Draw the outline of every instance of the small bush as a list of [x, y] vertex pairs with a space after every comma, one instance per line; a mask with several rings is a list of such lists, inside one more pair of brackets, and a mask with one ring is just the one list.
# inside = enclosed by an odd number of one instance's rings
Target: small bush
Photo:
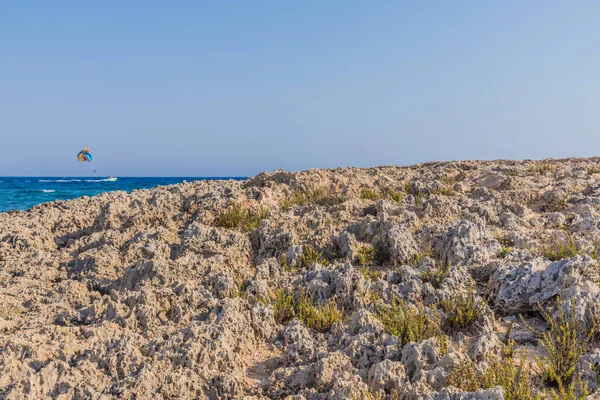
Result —
[[573, 257], [578, 254], [578, 250], [571, 236], [569, 235], [566, 242], [558, 241], [554, 239], [549, 243], [542, 246], [541, 251], [541, 255], [545, 257], [551, 261], [558, 261], [567, 258]]
[[431, 283], [434, 288], [438, 289], [443, 281], [449, 274], [451, 268], [450, 263], [444, 264], [440, 263], [438, 267], [431, 269], [420, 274], [420, 278], [423, 282], [427, 282]]
[[474, 290], [470, 289], [466, 295], [462, 295], [455, 298], [447, 299], [441, 302], [441, 306], [446, 315], [445, 322], [449, 329], [454, 330], [464, 330], [469, 328], [483, 315], [483, 306], [482, 301], [476, 301]]
[[293, 204], [291, 200], [289, 198], [285, 198], [280, 201], [279, 200], [279, 205], [282, 210], [286, 212], [290, 210]]
[[[474, 392], [480, 389], [488, 389], [497, 386], [501, 386], [504, 390], [504, 400], [537, 400], [540, 396], [534, 396], [531, 389], [532, 383], [529, 365], [523, 360], [518, 362], [512, 357], [505, 356], [502, 358], [496, 358], [488, 357], [487, 368], [482, 372], [477, 371], [474, 363], [467, 359], [463, 360], [454, 367], [448, 376], [447, 385], [456, 387], [465, 391]], [[513, 354], [512, 349], [505, 349], [504, 354]]]
[[359, 270], [365, 279], [371, 282], [374, 282], [378, 280], [381, 275], [381, 271], [376, 271], [372, 270], [369, 266], [365, 266], [367, 267], [363, 267]]
[[557, 389], [551, 389], [549, 395], [549, 400], [585, 400], [590, 393], [589, 390], [588, 383], [583, 381], [579, 376], [577, 382], [577, 388], [574, 380], [567, 386], [560, 384]]
[[323, 257], [322, 252], [317, 251], [312, 245], [308, 244], [303, 246], [303, 250], [300, 259], [299, 266], [306, 269], [310, 268], [314, 263], [318, 263], [325, 266], [329, 265], [329, 262]]
[[376, 253], [375, 249], [372, 245], [368, 244], [362, 244], [357, 247], [357, 251], [356, 260], [360, 266], [366, 266], [372, 264], [375, 259]]
[[297, 265], [293, 264], [289, 264], [287, 260], [287, 256], [285, 254], [281, 254], [279, 258], [278, 259], [279, 266], [286, 272], [292, 272], [296, 270], [297, 269]]
[[335, 322], [342, 320], [343, 315], [343, 311], [337, 308], [334, 302], [331, 300], [319, 309], [312, 302], [306, 292], [302, 291], [301, 290], [296, 311], [299, 319], [303, 322], [306, 327], [313, 329], [319, 332], [327, 332]]
[[[538, 305], [539, 310], [549, 326], [549, 330], [541, 334], [540, 342], [547, 354], [542, 358], [536, 357], [537, 364], [544, 379], [548, 382], [564, 388], [569, 386], [572, 382], [576, 366], [587, 345], [594, 333], [593, 327], [586, 334], [584, 328], [576, 319], [576, 308], [574, 300], [571, 303], [571, 309], [568, 314], [563, 310], [561, 301], [557, 298], [556, 304], [558, 311], [558, 317], [553, 317], [544, 309]], [[532, 332], [536, 333], [535, 330], [525, 323], [525, 324]]]
[[450, 372], [445, 385], [455, 387], [463, 391], [474, 392], [483, 387], [482, 386], [481, 377], [476, 368], [474, 363], [468, 359], [463, 359], [455, 365]]
[[257, 228], [262, 220], [269, 217], [269, 213], [267, 209], [262, 208], [258, 210], [253, 210], [246, 208], [239, 204], [235, 203], [218, 213], [216, 221], [219, 226], [230, 229], [240, 228], [245, 232], [249, 232]]
[[512, 248], [510, 247], [505, 247], [497, 254], [498, 258], [505, 258], [512, 250]]
[[278, 290], [275, 295], [273, 300], [274, 314], [275, 321], [280, 324], [285, 324], [295, 317], [295, 310], [296, 302], [294, 294], [292, 292], [288, 292], [284, 290]]
[[341, 194], [337, 193], [331, 188], [319, 187], [306, 191], [300, 191], [294, 194], [290, 200], [290, 204], [296, 204], [300, 206], [314, 205], [327, 206], [334, 206], [342, 203], [346, 200]]
[[457, 194], [455, 190], [449, 187], [447, 187], [443, 186], [431, 191], [431, 194], [446, 196], [454, 196]]
[[432, 258], [434, 254], [433, 246], [431, 245], [426, 246], [428, 247], [423, 248], [417, 253], [409, 259], [404, 261], [409, 265], [412, 266], [418, 266], [421, 262], [423, 259], [427, 257]]
[[427, 314], [421, 301], [413, 305], [401, 299], [395, 299], [388, 305], [379, 305], [377, 301], [374, 302], [375, 314], [382, 323], [386, 332], [396, 336], [400, 339], [402, 346], [410, 342], [414, 342], [430, 338], [440, 333], [438, 316]]
[[381, 194], [368, 187], [366, 187], [362, 189], [360, 196], [361, 199], [368, 200], [374, 200], [380, 198], [381, 198]]
[[294, 293], [283, 290], [278, 290], [273, 300], [275, 321], [281, 324], [285, 324], [295, 317], [297, 317], [303, 322], [306, 327], [322, 332], [328, 331], [335, 322], [343, 320], [343, 311], [337, 308], [334, 302], [330, 301], [322, 307], [317, 308], [312, 302], [306, 291], [302, 290], [299, 293], [297, 299]]
[[539, 175], [544, 175], [547, 173], [552, 173], [556, 172], [557, 168], [550, 165], [550, 164], [546, 163], [542, 163], [542, 164], [535, 166], [533, 166], [529, 168], [529, 172], [534, 173], [541, 174]]
[[403, 193], [399, 191], [395, 191], [391, 189], [387, 189], [385, 193], [393, 200], [399, 203], [403, 201], [404, 195]]
[[463, 170], [461, 172], [455, 175], [451, 176], [452, 175], [447, 175], [441, 178], [440, 180], [444, 183], [448, 185], [452, 185], [458, 182], [464, 181], [465, 177], [466, 179], [466, 175]]

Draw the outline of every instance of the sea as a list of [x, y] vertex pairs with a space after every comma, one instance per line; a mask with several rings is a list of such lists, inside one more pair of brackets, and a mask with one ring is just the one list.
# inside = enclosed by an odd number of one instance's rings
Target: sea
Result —
[[104, 178], [92, 177], [0, 177], [0, 212], [15, 210], [27, 210], [36, 205], [57, 200], [65, 200], [77, 198], [83, 196], [92, 196], [107, 192], [121, 190], [129, 192], [138, 189], [149, 189], [157, 186], [202, 180], [218, 180], [227, 179], [244, 180], [246, 177], [120, 177], [114, 182], [108, 181]]

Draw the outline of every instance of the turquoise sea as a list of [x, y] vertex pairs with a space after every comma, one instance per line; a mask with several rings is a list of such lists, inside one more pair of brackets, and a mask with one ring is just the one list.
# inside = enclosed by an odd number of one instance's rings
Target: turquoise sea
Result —
[[119, 177], [117, 181], [110, 182], [98, 177], [0, 177], [0, 212], [15, 210], [26, 210], [38, 204], [58, 200], [66, 200], [84, 196], [93, 196], [105, 192], [123, 190], [128, 192], [136, 189], [151, 188], [161, 185], [169, 185], [185, 181], [230, 179], [243, 180], [243, 177]]

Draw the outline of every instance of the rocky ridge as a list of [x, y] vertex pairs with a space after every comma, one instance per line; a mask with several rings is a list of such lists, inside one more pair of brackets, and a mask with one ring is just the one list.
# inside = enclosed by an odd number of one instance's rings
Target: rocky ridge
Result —
[[[584, 334], [596, 328], [600, 292], [600, 270], [597, 260], [600, 235], [600, 158], [536, 161], [475, 161], [430, 163], [407, 167], [352, 168], [264, 173], [244, 181], [198, 181], [146, 190], [107, 193], [91, 198], [42, 204], [26, 212], [0, 213], [0, 399], [149, 399], [153, 398], [244, 399], [527, 399], [490, 374], [500, 361], [504, 371], [515, 365], [525, 365], [519, 375], [541, 398], [551, 398], [557, 380], [538, 370], [533, 356], [549, 357], [542, 338], [551, 318], [562, 318], [578, 330], [575, 340], [582, 350], [564, 387], [573, 386], [573, 398], [596, 397], [600, 359], [597, 336]], [[470, 374], [477, 379], [458, 379]]]

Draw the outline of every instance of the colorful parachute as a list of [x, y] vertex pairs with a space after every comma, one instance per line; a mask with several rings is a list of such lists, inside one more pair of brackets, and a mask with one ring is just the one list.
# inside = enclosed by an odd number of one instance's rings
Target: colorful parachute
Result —
[[91, 162], [92, 160], [92, 154], [90, 149], [86, 148], [85, 148], [78, 153], [77, 158], [79, 162]]

